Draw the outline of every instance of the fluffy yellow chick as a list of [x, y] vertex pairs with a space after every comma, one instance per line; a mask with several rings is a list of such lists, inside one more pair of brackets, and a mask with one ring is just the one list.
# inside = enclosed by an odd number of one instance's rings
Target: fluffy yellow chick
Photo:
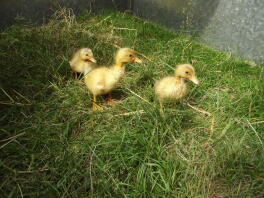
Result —
[[198, 85], [199, 84], [199, 80], [197, 78], [195, 74], [195, 70], [192, 65], [188, 64], [181, 64], [177, 66], [176, 67], [175, 72], [175, 76], [171, 76], [165, 77], [161, 79], [155, 83], [155, 93], [160, 102], [161, 107], [162, 107], [162, 103], [169, 100], [179, 100], [186, 96], [188, 92], [188, 89], [185, 80], [189, 80]]
[[109, 93], [109, 97], [108, 104], [113, 104], [113, 101], [111, 99], [111, 92], [116, 86], [120, 79], [124, 74], [125, 70], [125, 64], [133, 62], [142, 63], [142, 61], [136, 56], [136, 52], [134, 50], [127, 48], [122, 48], [117, 51], [115, 58], [115, 62], [111, 67], [107, 67], [103, 66], [97, 68], [88, 73], [85, 77], [85, 83], [88, 89], [93, 95], [93, 110], [99, 109], [103, 109], [98, 105], [96, 103], [96, 97], [99, 95], [105, 94]]
[[75, 53], [69, 63], [71, 68], [75, 73], [75, 77], [77, 77], [77, 73], [81, 73], [84, 75], [85, 75], [90, 72], [90, 71], [96, 67], [96, 61], [94, 57], [91, 49], [89, 48], [81, 48]]

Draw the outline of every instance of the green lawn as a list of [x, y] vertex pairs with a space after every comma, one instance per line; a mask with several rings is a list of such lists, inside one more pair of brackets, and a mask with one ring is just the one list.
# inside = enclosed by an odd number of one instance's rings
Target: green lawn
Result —
[[[0, 191], [1, 197], [67, 197], [71, 198], [92, 197], [122, 197], [215, 198], [259, 198], [264, 197], [264, 70], [259, 66], [252, 67], [243, 60], [232, 56], [228, 53], [215, 50], [179, 32], [173, 32], [127, 14], [112, 12], [99, 15], [83, 14], [75, 19], [67, 10], [60, 10], [48, 24], [38, 27], [27, 25], [12, 26], [0, 34], [0, 50], [1, 82], [0, 109], [1, 114], [0, 153]], [[118, 46], [133, 48], [143, 55], [144, 64], [130, 64], [126, 66], [126, 74], [113, 96], [119, 100], [118, 105], [101, 112], [93, 112], [91, 108], [92, 100], [82, 80], [73, 80], [68, 62], [72, 54], [78, 47], [92, 47], [96, 59], [101, 64], [110, 65]], [[190, 92], [184, 103], [166, 105], [164, 116], [160, 111], [159, 105], [154, 96], [153, 86], [156, 80], [166, 75], [172, 75], [174, 66], [180, 63], [193, 63], [201, 86], [195, 86], [189, 82]], [[186, 101], [197, 108], [210, 112], [211, 116], [200, 113], [186, 105]], [[99, 101], [103, 104], [102, 96]]]

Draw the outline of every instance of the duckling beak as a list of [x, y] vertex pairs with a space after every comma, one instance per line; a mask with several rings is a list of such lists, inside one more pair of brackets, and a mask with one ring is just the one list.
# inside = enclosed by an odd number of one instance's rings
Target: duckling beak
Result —
[[96, 63], [97, 62], [95, 58], [94, 57], [90, 57], [89, 60], [94, 63]]
[[136, 57], [135, 57], [133, 61], [133, 62], [142, 63], [144, 62], [140, 59]]
[[194, 84], [199, 85], [200, 83], [198, 79], [194, 76], [195, 77], [190, 78], [189, 80], [193, 82]]

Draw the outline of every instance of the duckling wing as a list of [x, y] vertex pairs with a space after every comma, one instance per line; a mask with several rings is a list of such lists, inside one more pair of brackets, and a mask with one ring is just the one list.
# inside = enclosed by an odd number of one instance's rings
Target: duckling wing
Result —
[[108, 89], [108, 87], [107, 85], [109, 84], [107, 79], [109, 75], [109, 69], [104, 67], [100, 67], [102, 68], [95, 69], [88, 73], [85, 77], [85, 83], [88, 89], [94, 94], [98, 95], [106, 93]]
[[84, 75], [85, 75], [92, 71], [96, 66], [96, 64], [94, 63], [89, 63], [91, 62], [87, 63], [86, 63], [83, 68], [83, 71]]
[[79, 73], [83, 73], [83, 71], [84, 63], [80, 61], [71, 61], [70, 64], [72, 70]]
[[83, 73], [85, 75], [89, 73], [96, 65], [96, 64], [88, 62], [80, 61], [76, 61], [74, 62], [70, 62], [70, 67], [71, 65], [72, 70], [76, 71], [74, 72]]
[[174, 78], [168, 77], [166, 77], [156, 82], [155, 87], [155, 92], [160, 95], [160, 94], [163, 95], [170, 90], [175, 86], [175, 82]]
[[155, 92], [158, 97], [160, 100], [167, 99], [178, 99], [184, 96], [186, 91], [186, 87], [185, 84], [180, 84], [176, 83], [176, 81], [174, 77], [166, 77], [158, 81], [155, 85]]

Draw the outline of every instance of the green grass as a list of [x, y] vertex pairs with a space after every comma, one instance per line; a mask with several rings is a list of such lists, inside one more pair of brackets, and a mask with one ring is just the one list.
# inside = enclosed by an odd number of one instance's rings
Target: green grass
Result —
[[[49, 23], [40, 27], [21, 26], [12, 26], [0, 34], [1, 97], [0, 172], [1, 177], [0, 190], [1, 197], [132, 197], [205, 198], [233, 198], [259, 198], [264, 196], [264, 144], [263, 135], [264, 101], [264, 70], [259, 66], [251, 67], [242, 59], [231, 56], [227, 53], [215, 50], [184, 35], [167, 30], [132, 16], [115, 12], [111, 12], [99, 15], [84, 14], [76, 19], [63, 10], [56, 14]], [[126, 74], [115, 93], [115, 97], [120, 99], [119, 105], [101, 112], [91, 112], [91, 97], [81, 80], [72, 80], [68, 62], [75, 49], [84, 46], [91, 47], [99, 64], [111, 64], [116, 45], [133, 48], [151, 60], [144, 59], [144, 65], [136, 64], [127, 65]], [[185, 104], [167, 105], [163, 117], [159, 110], [159, 105], [155, 99], [153, 89], [154, 82], [163, 76], [172, 74], [175, 64], [193, 62], [202, 85], [197, 87], [189, 82], [190, 92], [186, 100], [192, 105], [210, 112], [210, 117], [195, 111]]]

